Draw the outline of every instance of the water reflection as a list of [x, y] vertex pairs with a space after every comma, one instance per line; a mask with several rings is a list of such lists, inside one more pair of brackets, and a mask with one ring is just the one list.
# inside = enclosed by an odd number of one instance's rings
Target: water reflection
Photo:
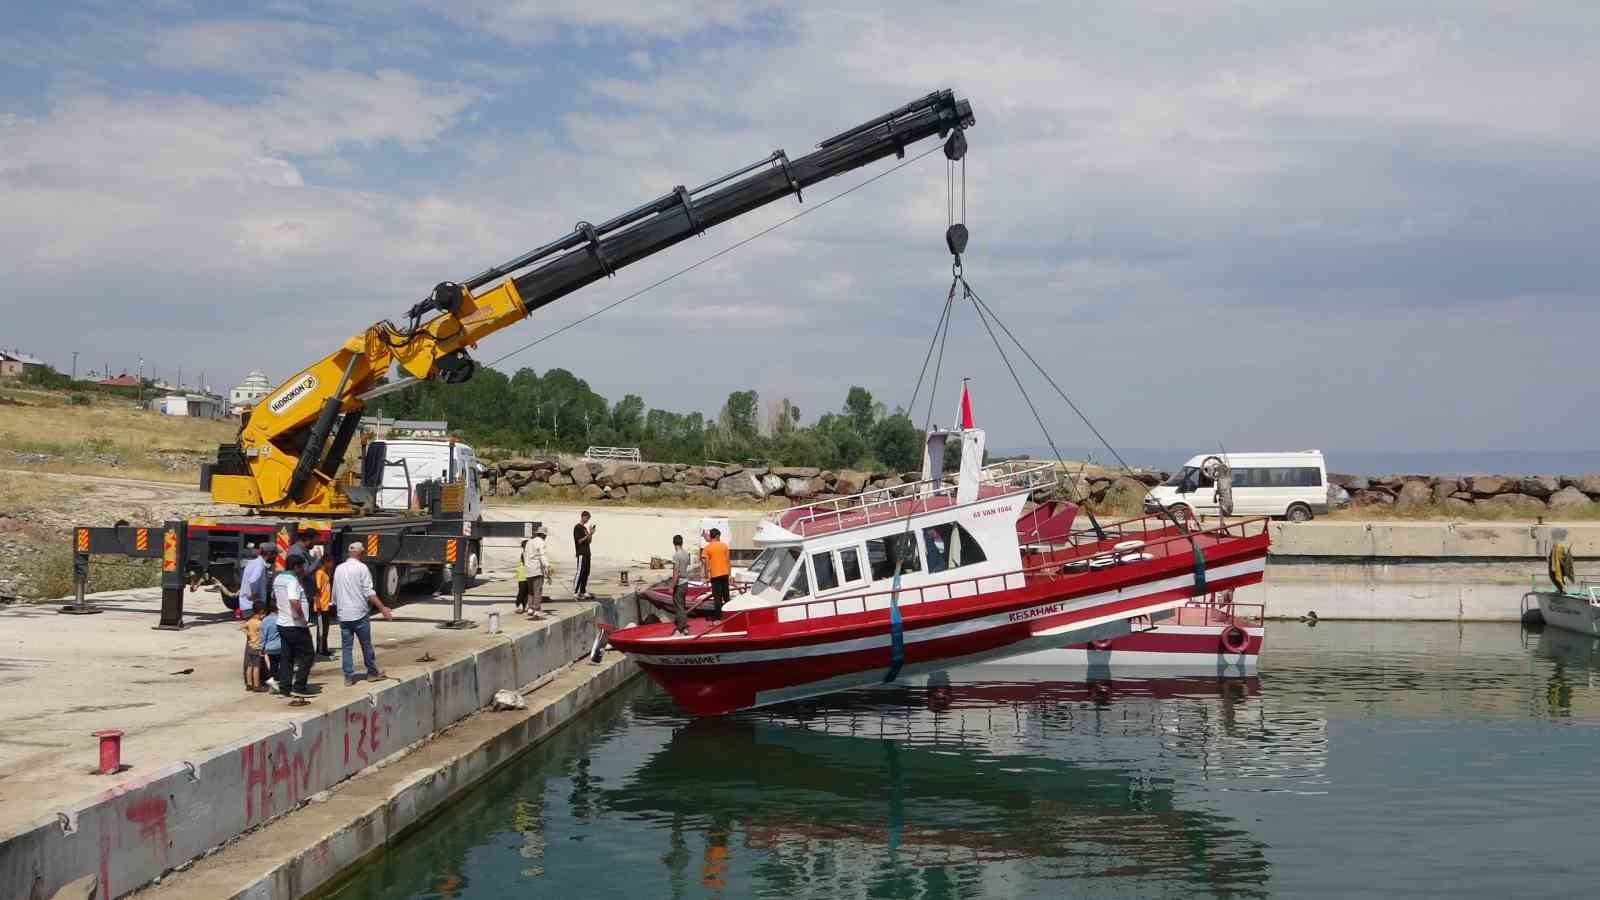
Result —
[[1560, 631], [1524, 635], [1514, 627], [1325, 623], [1278, 628], [1259, 677], [1133, 677], [987, 666], [944, 673], [913, 683], [774, 707], [720, 720], [688, 720], [654, 687], [641, 681], [542, 743], [340, 889], [341, 897], [665, 896], [856, 897], [1060, 896], [1074, 894], [1340, 894], [1451, 888], [1492, 897], [1533, 885], [1558, 894], [1563, 878], [1548, 858], [1581, 858], [1600, 838], [1586, 810], [1600, 802], [1588, 766], [1600, 729], [1600, 642]]

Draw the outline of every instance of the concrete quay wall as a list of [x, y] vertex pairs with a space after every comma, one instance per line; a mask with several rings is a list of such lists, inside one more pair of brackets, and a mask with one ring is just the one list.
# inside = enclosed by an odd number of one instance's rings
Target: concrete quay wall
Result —
[[433, 737], [438, 731], [489, 704], [496, 690], [520, 688], [567, 665], [587, 652], [595, 635], [596, 610], [591, 609], [536, 630], [500, 640], [466, 656], [448, 660], [405, 679], [377, 684], [362, 697], [327, 708], [310, 707], [301, 718], [264, 724], [261, 732], [125, 779], [100, 794], [41, 812], [35, 821], [0, 834], [0, 897], [49, 898], [62, 886], [89, 875], [98, 878], [101, 898], [120, 896], [301, 805], [322, 792]]
[[1541, 574], [1552, 542], [1568, 543], [1577, 557], [1580, 574], [1600, 568], [1588, 561], [1600, 559], [1600, 523], [1370, 522], [1317, 522], [1300, 524], [1277, 522], [1272, 524], [1272, 550], [1263, 586], [1240, 595], [1240, 601], [1265, 599], [1269, 618], [1295, 618], [1313, 610], [1323, 619], [1454, 621], [1519, 621], [1520, 599], [1532, 576]]

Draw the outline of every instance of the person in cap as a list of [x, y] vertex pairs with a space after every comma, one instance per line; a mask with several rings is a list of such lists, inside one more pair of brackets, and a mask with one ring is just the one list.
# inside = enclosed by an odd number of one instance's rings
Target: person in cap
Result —
[[543, 619], [542, 602], [545, 579], [550, 572], [547, 547], [547, 530], [541, 524], [535, 531], [533, 538], [524, 544], [520, 562], [525, 579], [519, 589], [519, 597], [524, 599], [525, 607], [533, 620]]
[[671, 558], [673, 572], [671, 580], [671, 592], [674, 611], [674, 634], [688, 634], [687, 619], [687, 592], [691, 559], [690, 555], [685, 549], [682, 534], [672, 536], [673, 552]]
[[368, 679], [373, 680], [381, 679], [384, 675], [378, 666], [371, 640], [370, 613], [374, 608], [386, 619], [392, 619], [392, 611], [382, 603], [375, 590], [370, 570], [362, 558], [365, 547], [360, 540], [350, 542], [347, 549], [348, 558], [335, 569], [333, 577], [333, 603], [340, 623], [341, 637], [342, 670], [347, 686], [356, 683], [353, 665], [353, 648], [359, 640]]

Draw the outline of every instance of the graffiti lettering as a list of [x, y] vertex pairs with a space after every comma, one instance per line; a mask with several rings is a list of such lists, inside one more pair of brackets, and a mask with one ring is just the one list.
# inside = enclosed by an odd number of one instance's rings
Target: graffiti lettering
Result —
[[319, 733], [307, 749], [290, 752], [285, 740], [278, 740], [269, 753], [266, 741], [246, 746], [241, 750], [241, 769], [245, 779], [244, 791], [247, 823], [268, 817], [274, 811], [274, 801], [279, 785], [284, 785], [283, 799], [286, 808], [295, 806], [309, 794], [319, 765], [324, 737]]
[[164, 863], [167, 856], [168, 844], [166, 823], [167, 801], [159, 796], [153, 796], [130, 805], [126, 811], [126, 819], [139, 825], [139, 838], [153, 840]]
[[[347, 768], [351, 763], [352, 751], [363, 767], [371, 765], [381, 748], [387, 729], [383, 719], [384, 715], [392, 713], [392, 707], [385, 705], [367, 712], [351, 709], [346, 711], [344, 743], [344, 762]], [[357, 727], [352, 741], [352, 725]]]

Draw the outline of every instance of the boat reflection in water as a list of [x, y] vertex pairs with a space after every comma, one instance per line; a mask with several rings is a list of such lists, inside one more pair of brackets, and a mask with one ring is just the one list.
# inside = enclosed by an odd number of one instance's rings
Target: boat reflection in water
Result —
[[[1547, 626], [1525, 634], [1525, 639], [1534, 644], [1534, 654], [1554, 664], [1545, 684], [1544, 695], [1536, 700], [1541, 710], [1554, 717], [1565, 718], [1574, 715], [1574, 687], [1600, 688], [1600, 638], [1559, 628]], [[1592, 708], [1581, 712], [1596, 712]]]
[[[1013, 863], [1022, 881], [1133, 876], [1208, 890], [1250, 891], [1263, 884], [1268, 871], [1264, 844], [1227, 816], [1202, 807], [1186, 809], [1154, 733], [1165, 733], [1181, 719], [1211, 719], [1214, 729], [1185, 727], [1185, 739], [1204, 743], [1204, 735], [1246, 731], [1259, 712], [1246, 706], [1260, 691], [1258, 678], [1191, 677], [1046, 681], [987, 667], [934, 676], [923, 683], [838, 694], [727, 718], [691, 720], [620, 786], [602, 791], [602, 806], [621, 814], [671, 821], [670, 847], [680, 846], [684, 829], [724, 835], [723, 849], [696, 862], [670, 850], [664, 858], [673, 881], [714, 879], [736, 846], [765, 853], [759, 868], [767, 885], [802, 882], [816, 891], [819, 859], [844, 893], [868, 883], [888, 897], [931, 894], [926, 878], [959, 883], [986, 870], [985, 884]], [[1108, 758], [1096, 733], [1136, 737], [1144, 758]], [[1089, 737], [1082, 756], [1062, 749], [1077, 732]], [[977, 674], [990, 681], [962, 681]]]

